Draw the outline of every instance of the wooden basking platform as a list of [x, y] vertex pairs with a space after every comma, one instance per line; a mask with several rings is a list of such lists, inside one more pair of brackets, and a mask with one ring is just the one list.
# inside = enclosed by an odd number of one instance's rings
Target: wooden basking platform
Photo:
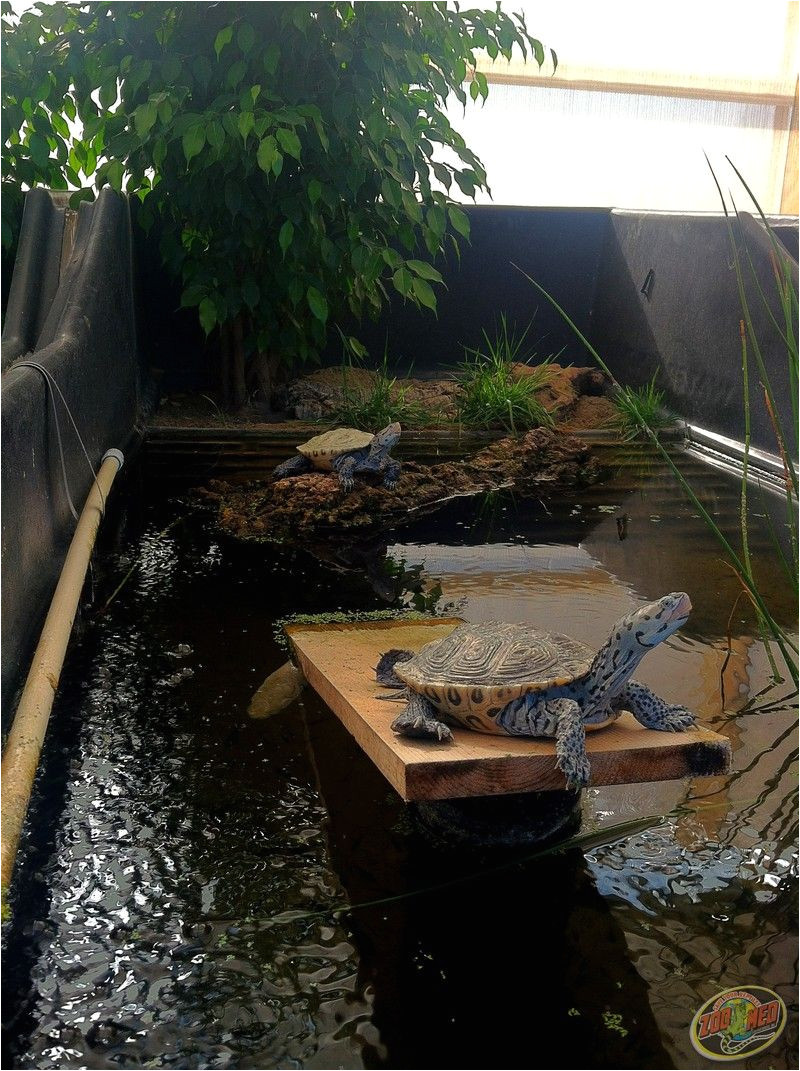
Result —
[[[453, 728], [455, 743], [441, 744], [396, 736], [389, 727], [399, 710], [398, 704], [376, 698], [388, 691], [375, 683], [374, 668], [381, 654], [391, 648], [418, 650], [423, 644], [446, 635], [462, 622], [458, 619], [434, 619], [430, 620], [288, 626], [287, 631], [299, 665], [308, 680], [404, 800], [433, 800], [565, 789], [565, 779], [555, 765], [555, 746], [552, 740], [496, 736]], [[726, 738], [701, 727], [677, 735], [645, 729], [627, 712], [609, 727], [586, 735], [594, 785], [647, 782], [721, 773], [729, 767], [730, 747]]]

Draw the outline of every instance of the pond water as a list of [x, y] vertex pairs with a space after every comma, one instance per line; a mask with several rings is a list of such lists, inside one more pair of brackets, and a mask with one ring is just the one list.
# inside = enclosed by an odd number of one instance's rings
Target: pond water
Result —
[[[221, 541], [208, 515], [187, 512], [162, 486], [140, 496], [129, 482], [115, 540], [108, 539], [95, 571], [95, 608], [71, 652], [54, 712], [14, 889], [3, 979], [6, 1068], [168, 1068], [697, 1067], [688, 1027], [700, 1004], [724, 987], [760, 984], [776, 990], [791, 1008], [790, 1023], [781, 1038], [745, 1066], [787, 1069], [796, 1065], [796, 696], [790, 682], [775, 683], [757, 629], [717, 548], [662, 466], [644, 450], [605, 451], [607, 478], [597, 486], [545, 502], [522, 502], [506, 495], [452, 503], [445, 511], [390, 533], [387, 546], [396, 577], [429, 576], [468, 621], [502, 617], [562, 631], [595, 646], [629, 606], [679, 588], [690, 592], [695, 611], [682, 631], [648, 655], [637, 675], [665, 697], [696, 709], [702, 722], [730, 738], [734, 757], [728, 777], [590, 789], [584, 794], [582, 832], [598, 834], [558, 855], [444, 848], [427, 842], [402, 802], [312, 691], [273, 719], [252, 722], [245, 713], [255, 688], [285, 657], [273, 638], [273, 621], [289, 613], [382, 608], [374, 568], [343, 571], [291, 547], [279, 551]], [[709, 509], [734, 533], [738, 503], [735, 479], [683, 457]], [[778, 618], [793, 631], [797, 608], [775, 569], [767, 521], [751, 542]], [[645, 816], [668, 816], [621, 838], [610, 827]], [[103, 604], [131, 568], [129, 579], [103, 612]]]

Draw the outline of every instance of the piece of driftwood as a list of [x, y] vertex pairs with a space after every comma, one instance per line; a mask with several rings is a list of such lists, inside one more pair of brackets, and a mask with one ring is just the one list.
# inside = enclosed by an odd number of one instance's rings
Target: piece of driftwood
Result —
[[[404, 800], [434, 800], [565, 789], [565, 779], [556, 766], [554, 740], [493, 736], [454, 727], [454, 743], [443, 745], [396, 736], [389, 728], [400, 707], [377, 697], [387, 691], [376, 684], [373, 669], [382, 653], [391, 648], [418, 650], [423, 644], [446, 635], [460, 623], [459, 618], [341, 624], [293, 625], [286, 628], [296, 659], [308, 682], [324, 700]], [[729, 767], [730, 745], [726, 738], [703, 727], [676, 734], [645, 729], [626, 712], [611, 726], [587, 735], [587, 750], [591, 764], [593, 785], [647, 782], [721, 773]]]

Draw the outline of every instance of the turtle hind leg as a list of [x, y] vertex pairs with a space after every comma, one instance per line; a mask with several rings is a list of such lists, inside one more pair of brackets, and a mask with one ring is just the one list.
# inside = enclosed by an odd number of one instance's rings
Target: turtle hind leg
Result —
[[401, 472], [401, 464], [392, 458], [386, 458], [382, 467], [383, 487], [387, 490], [394, 490]]
[[399, 688], [405, 687], [404, 683], [395, 674], [394, 667], [397, 663], [407, 661], [414, 657], [414, 652], [400, 649], [391, 649], [381, 655], [375, 670], [376, 678], [378, 683], [386, 687]]
[[696, 716], [684, 706], [670, 704], [641, 683], [631, 680], [625, 687], [614, 703], [615, 708], [629, 710], [640, 724], [647, 728], [662, 731], [679, 732], [695, 726]]
[[441, 743], [450, 742], [453, 738], [451, 729], [440, 720], [438, 713], [430, 702], [416, 693], [412, 693], [404, 711], [394, 719], [391, 725], [392, 730], [397, 734], [414, 738], [428, 739]]
[[589, 783], [591, 771], [585, 745], [585, 731], [581, 709], [578, 703], [569, 699], [560, 699], [547, 702], [547, 709], [557, 717], [556, 742], [557, 767], [565, 774], [568, 790], [579, 790]]
[[291, 476], [295, 476], [309, 472], [314, 468], [312, 462], [301, 454], [297, 455], [278, 465], [273, 471], [272, 475], [275, 480], [280, 480]]

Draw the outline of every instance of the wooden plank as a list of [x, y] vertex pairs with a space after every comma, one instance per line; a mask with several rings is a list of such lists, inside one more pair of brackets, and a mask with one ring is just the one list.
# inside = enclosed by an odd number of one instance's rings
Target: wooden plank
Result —
[[[327, 625], [294, 625], [286, 629], [299, 664], [310, 683], [404, 800], [427, 800], [563, 789], [566, 781], [555, 765], [555, 746], [552, 740], [512, 738], [454, 729], [455, 743], [443, 745], [395, 736], [390, 727], [399, 705], [376, 698], [387, 691], [376, 684], [373, 670], [381, 654], [390, 648], [419, 649], [423, 644], [447, 635], [460, 623], [460, 619], [433, 619], [413, 622], [396, 621]], [[609, 727], [587, 735], [593, 785], [671, 780], [702, 773], [717, 774], [729, 768], [730, 746], [726, 738], [702, 727], [678, 735], [645, 729], [627, 712]]]

